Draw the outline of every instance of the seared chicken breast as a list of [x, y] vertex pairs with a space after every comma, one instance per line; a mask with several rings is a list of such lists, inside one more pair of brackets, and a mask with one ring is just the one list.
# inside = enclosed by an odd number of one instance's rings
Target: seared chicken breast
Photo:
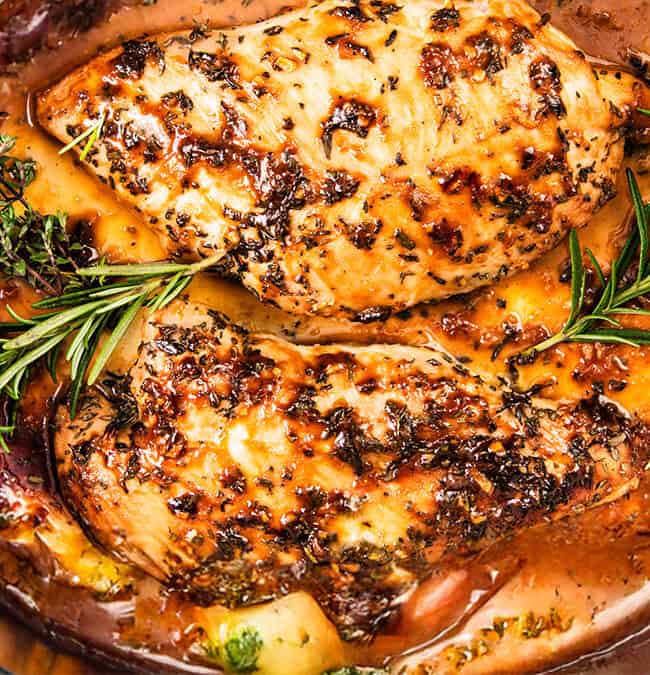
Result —
[[40, 96], [37, 111], [41, 124], [64, 143], [103, 121], [100, 136], [86, 158], [88, 167], [145, 215], [178, 255], [194, 257], [223, 252], [223, 267], [260, 297], [294, 313], [342, 314], [367, 322], [422, 301], [438, 299], [490, 283], [523, 267], [555, 245], [571, 227], [581, 227], [612, 194], [623, 151], [623, 136], [635, 98], [633, 77], [595, 69], [571, 41], [548, 24], [522, 0], [415, 0], [397, 5], [384, 0], [327, 0], [256, 25], [220, 31], [193, 31], [129, 41], [87, 63]]
[[433, 349], [398, 346], [296, 346], [277, 337], [249, 333], [202, 307], [180, 302], [145, 322], [138, 359], [121, 382], [107, 381], [87, 395], [77, 419], [71, 421], [65, 404], [58, 409], [54, 445], [61, 487], [68, 503], [95, 538], [115, 554], [203, 603], [222, 603], [233, 607], [261, 602], [300, 589], [310, 591], [347, 640], [371, 636], [393, 615], [401, 601], [448, 551], [466, 552], [478, 549], [504, 534], [616, 498], [635, 486], [647, 456], [643, 435], [635, 434], [634, 423], [602, 396], [572, 407], [541, 399], [539, 390], [523, 393], [488, 385], [448, 356]]

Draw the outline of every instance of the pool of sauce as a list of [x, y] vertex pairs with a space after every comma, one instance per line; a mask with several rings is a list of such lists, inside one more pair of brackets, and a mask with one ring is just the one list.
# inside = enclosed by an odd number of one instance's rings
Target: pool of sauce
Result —
[[[572, 673], [639, 673], [650, 657], [643, 632], [650, 616], [650, 480], [644, 480], [631, 496], [582, 515], [499, 542], [476, 559], [455, 561], [439, 569], [409, 601], [401, 622], [368, 646], [346, 645], [349, 663], [404, 666], [430, 661], [442, 674], [448, 665], [462, 663], [462, 673], [516, 672], [538, 672], [564, 664]], [[65, 648], [97, 654], [123, 672], [125, 663], [155, 672], [215, 672], [182, 662], [189, 640], [184, 630], [192, 621], [193, 608], [173, 594], [162, 596], [156, 582], [136, 576], [130, 591], [90, 593], [65, 572], [65, 555], [55, 547], [57, 532], [68, 531], [69, 517], [58, 500], [41, 431], [57, 388], [45, 378], [31, 387], [25, 407], [25, 430], [10, 456], [0, 456], [0, 502], [9, 493], [22, 504], [24, 520], [40, 533], [39, 568], [25, 562], [34, 557], [33, 542], [0, 539], [0, 576], [4, 581], [4, 602], [49, 638], [56, 637]], [[100, 24], [83, 27], [51, 17], [51, 31], [30, 59], [0, 79], [0, 110], [8, 113], [1, 131], [19, 136], [18, 151], [38, 160], [39, 176], [28, 197], [41, 211], [64, 210], [91, 234], [93, 246], [116, 262], [161, 259], [166, 251], [133, 211], [118, 202], [68, 156], [57, 156], [58, 146], [30, 122], [31, 95], [98, 51], [146, 29], [151, 33], [207, 22], [214, 26], [256, 21], [298, 2], [271, 0], [159, 0], [155, 4], [103, 3]], [[570, 291], [562, 275], [568, 254], [562, 245], [527, 271], [470, 297], [412, 309], [407, 316], [364, 327], [333, 320], [294, 317], [262, 305], [240, 287], [207, 276], [191, 286], [192, 298], [207, 302], [252, 329], [277, 333], [307, 343], [335, 340], [400, 342], [441, 346], [487, 377], [511, 376], [507, 359], [523, 345], [559, 328], [567, 312]], [[521, 388], [544, 382], [546, 396], [575, 400], [592, 394], [595, 383], [616, 404], [650, 421], [650, 348], [564, 345], [516, 373]], [[650, 3], [642, 0], [536, 0], [532, 3], [597, 59], [646, 72]], [[51, 650], [6, 619], [0, 622], [0, 665], [22, 675], [98, 675], [106, 670]], [[619, 197], [605, 207], [580, 235], [605, 266], [627, 235], [629, 202], [622, 182]], [[0, 308], [10, 299], [16, 311], [27, 311], [33, 296], [18, 283], [3, 289]], [[22, 10], [26, 17], [54, 11], [51, 6], [16, 2], [0, 7], [14, 22]], [[639, 172], [643, 192], [650, 199], [650, 165], [642, 149], [627, 160]], [[433, 597], [436, 612], [428, 611]]]
[[650, 4], [645, 0], [532, 0], [531, 3], [540, 13], [549, 15], [553, 24], [570, 35], [579, 46], [591, 55], [607, 61], [629, 65], [643, 70], [645, 74], [650, 75], [650, 61], [648, 55], [650, 51], [650, 35], [647, 29], [647, 20]]

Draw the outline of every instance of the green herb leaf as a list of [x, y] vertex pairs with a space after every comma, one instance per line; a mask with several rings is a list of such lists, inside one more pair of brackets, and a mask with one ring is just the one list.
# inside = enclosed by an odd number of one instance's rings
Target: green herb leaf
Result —
[[90, 330], [78, 363], [76, 375], [73, 379], [70, 390], [69, 398], [70, 402], [70, 415], [71, 419], [75, 419], [78, 409], [78, 405], [85, 383], [85, 374], [94, 354], [103, 332], [109, 317], [107, 314], [99, 318], [91, 331]]
[[595, 256], [589, 248], [585, 249], [585, 253], [588, 257], [597, 275], [603, 289], [606, 287], [606, 282], [604, 273], [601, 266]]
[[571, 339], [571, 341], [586, 342], [615, 342], [637, 347], [641, 345], [645, 345], [650, 344], [650, 331], [620, 328], [605, 328], [596, 330], [589, 333], [583, 333]]
[[567, 321], [567, 326], [573, 324], [583, 308], [586, 283], [586, 277], [582, 259], [582, 255], [576, 230], [571, 229], [569, 237], [569, 246], [572, 276], [571, 283], [571, 312]]
[[639, 239], [639, 257], [637, 277], [637, 283], [641, 283], [646, 274], [648, 258], [648, 226], [645, 206], [634, 174], [629, 167], [626, 172], [629, 189], [635, 213], [635, 217]]
[[124, 336], [138, 312], [145, 302], [147, 298], [147, 294], [143, 292], [129, 307], [123, 314], [109, 338], [103, 344], [88, 375], [88, 385], [94, 384], [108, 360], [120, 341]]
[[25, 371], [26, 367], [30, 365], [46, 354], [66, 338], [71, 330], [67, 330], [57, 334], [44, 341], [38, 346], [26, 353], [18, 359], [8, 368], [3, 370], [0, 374], [0, 390], [5, 389], [15, 378]]
[[[74, 277], [76, 284], [81, 282], [74, 276], [75, 268], [93, 258], [90, 247], [72, 243], [66, 230], [66, 217], [62, 214], [43, 215], [33, 210], [25, 198], [25, 191], [35, 177], [35, 163], [27, 159], [20, 159], [0, 153], [0, 273], [8, 276], [21, 277], [37, 289], [52, 295], [61, 293]], [[0, 152], [13, 148], [14, 139], [0, 135]]]
[[256, 671], [259, 657], [263, 645], [263, 641], [258, 630], [251, 627], [245, 627], [238, 632], [230, 636], [222, 646], [209, 642], [203, 645], [206, 656], [211, 660], [232, 672], [241, 673], [250, 673]]
[[257, 630], [253, 628], [246, 627], [238, 634], [229, 638], [223, 647], [224, 661], [224, 665], [235, 672], [242, 673], [252, 672], [257, 669], [257, 663], [263, 644], [262, 638]]
[[45, 338], [59, 329], [69, 325], [76, 320], [96, 310], [105, 305], [104, 301], [96, 301], [60, 312], [31, 328], [17, 337], [7, 341], [2, 346], [4, 351], [23, 349]]

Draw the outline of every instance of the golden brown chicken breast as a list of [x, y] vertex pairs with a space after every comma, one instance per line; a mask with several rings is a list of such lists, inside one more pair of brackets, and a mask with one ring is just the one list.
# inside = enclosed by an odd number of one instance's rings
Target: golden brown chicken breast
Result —
[[486, 384], [440, 351], [402, 346], [296, 346], [276, 337], [246, 333], [219, 314], [180, 302], [146, 322], [137, 361], [119, 386], [109, 382], [86, 398], [79, 416], [72, 422], [64, 405], [58, 410], [55, 446], [61, 487], [75, 512], [106, 548], [202, 602], [237, 606], [260, 602], [301, 588], [311, 592], [347, 639], [373, 635], [446, 551], [479, 548], [503, 534], [615, 498], [634, 486], [647, 454], [643, 438], [634, 434], [634, 424], [601, 396], [572, 408], [538, 398], [539, 391], [522, 393]]
[[572, 42], [544, 21], [524, 0], [455, 1], [419, 0], [398, 4], [382, 0], [327, 0], [256, 25], [221, 31], [194, 31], [130, 41], [83, 66], [39, 97], [38, 112], [42, 125], [65, 143], [104, 119], [101, 136], [87, 157], [88, 167], [137, 208], [166, 236], [178, 254], [193, 256], [227, 251], [223, 266], [260, 297], [296, 313], [344, 314], [368, 322], [421, 301], [441, 298], [484, 285], [523, 267], [556, 244], [571, 227], [580, 227], [612, 194], [623, 151], [623, 136], [634, 101], [634, 79], [624, 74], [596, 70]]

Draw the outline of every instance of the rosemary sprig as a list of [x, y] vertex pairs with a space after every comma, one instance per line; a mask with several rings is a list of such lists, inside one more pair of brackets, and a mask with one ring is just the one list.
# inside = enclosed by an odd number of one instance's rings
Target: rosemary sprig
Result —
[[[597, 343], [614, 343], [638, 347], [650, 343], [650, 330], [623, 328], [618, 317], [625, 315], [650, 316], [650, 310], [629, 306], [630, 303], [650, 293], [650, 236], [648, 230], [648, 215], [650, 207], [644, 203], [634, 173], [628, 168], [627, 178], [631, 199], [634, 207], [636, 227], [626, 241], [619, 255], [612, 263], [609, 280], [605, 275], [593, 252], [586, 248], [584, 253], [590, 261], [602, 287], [601, 294], [592, 310], [585, 310], [586, 273], [583, 262], [583, 256], [576, 231], [571, 230], [569, 240], [571, 271], [571, 310], [566, 322], [558, 333], [522, 353], [522, 358], [528, 358], [564, 342]], [[636, 260], [637, 268], [632, 281], [626, 283], [625, 279], [632, 270], [632, 264]]]
[[38, 361], [57, 352], [67, 340], [64, 357], [70, 365], [70, 406], [72, 418], [76, 414], [79, 398], [84, 386], [94, 384], [117, 346], [142, 308], [154, 311], [167, 305], [183, 292], [195, 274], [215, 264], [222, 256], [219, 254], [192, 264], [169, 263], [111, 266], [101, 264], [93, 267], [78, 270], [75, 275], [91, 282], [91, 286], [41, 300], [33, 304], [33, 309], [44, 311], [27, 320], [12, 312], [16, 321], [0, 325], [0, 333], [5, 336], [0, 342], [0, 391], [14, 401], [20, 400], [22, 388], [29, 378], [30, 367]]
[[[35, 363], [42, 362], [56, 381], [56, 366], [61, 355], [69, 365], [71, 382], [69, 392], [71, 415], [75, 416], [83, 388], [96, 382], [117, 346], [141, 309], [158, 310], [169, 304], [185, 290], [195, 274], [219, 262], [221, 253], [192, 264], [163, 262], [143, 265], [107, 265], [102, 262], [91, 267], [82, 266], [95, 253], [70, 239], [64, 214], [43, 215], [32, 209], [25, 197], [25, 190], [35, 177], [35, 163], [7, 155], [14, 147], [15, 139], [0, 135], [0, 273], [6, 277], [20, 277], [48, 296], [31, 305], [37, 314], [29, 318], [22, 317], [8, 304], [5, 309], [13, 320], [0, 323], [0, 397], [5, 403], [5, 419], [0, 426], [0, 449], [8, 451], [6, 438], [13, 433], [17, 405]], [[88, 140], [84, 152], [90, 149], [88, 143], [99, 136], [102, 119], [94, 127], [95, 133], [86, 133]]]

